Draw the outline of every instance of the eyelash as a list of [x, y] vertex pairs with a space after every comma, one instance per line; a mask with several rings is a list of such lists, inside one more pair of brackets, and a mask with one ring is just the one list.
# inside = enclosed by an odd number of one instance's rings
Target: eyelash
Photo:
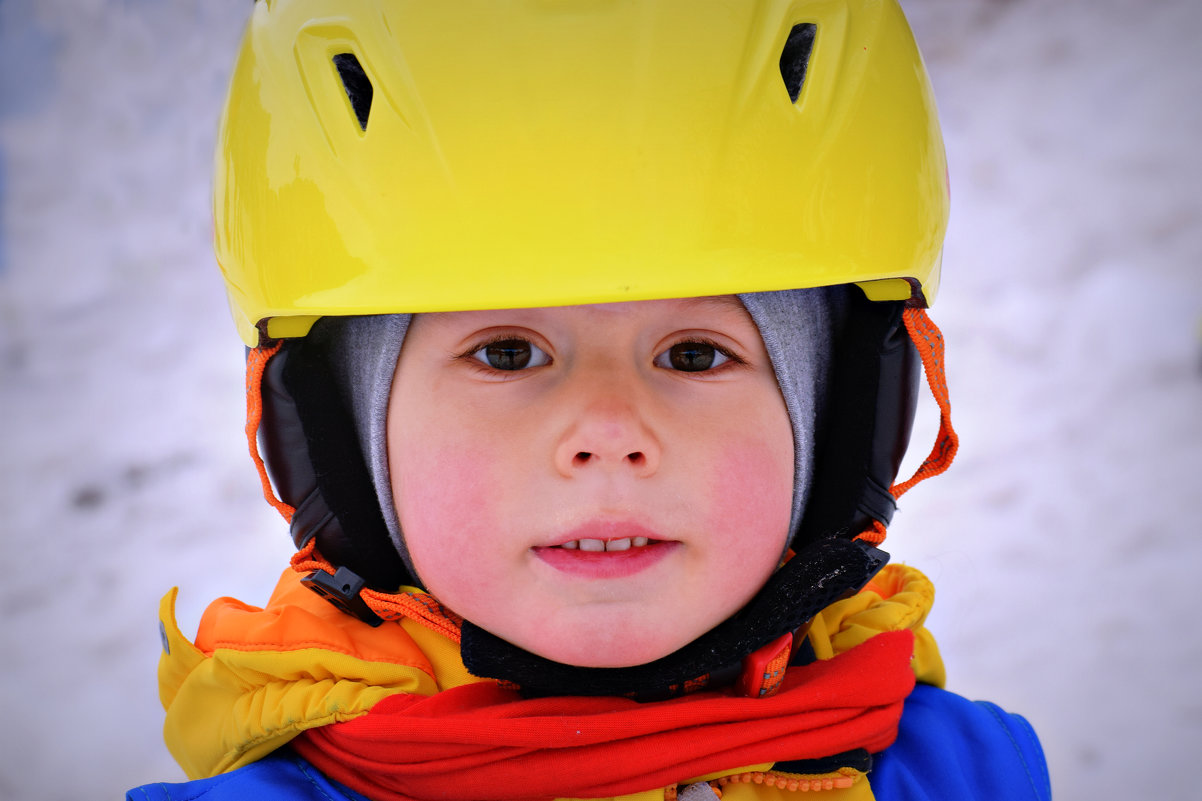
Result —
[[709, 338], [702, 336], [686, 336], [663, 349], [654, 359], [658, 360], [662, 354], [668, 353], [675, 347], [688, 344], [703, 345], [710, 347], [726, 358], [727, 362], [714, 368], [698, 371], [671, 370], [677, 372], [699, 375], [713, 374], [723, 370], [729, 365], [734, 366], [742, 366], [747, 364], [746, 360], [728, 348]]
[[[512, 341], [523, 341], [546, 354], [546, 351], [533, 342], [530, 337], [509, 333], [501, 333], [474, 344], [456, 356], [456, 360], [465, 361], [472, 367], [491, 375], [502, 374], [518, 374], [529, 368], [514, 370], [504, 370], [492, 367], [476, 356], [482, 351], [495, 344]], [[701, 371], [669, 370], [675, 372], [703, 375], [718, 372], [728, 365], [742, 366], [747, 364], [746, 360], [728, 348], [709, 338], [708, 337], [685, 337], [668, 345], [654, 357], [653, 362], [658, 361], [660, 357], [679, 345], [693, 344], [711, 347], [728, 361], [716, 367]], [[549, 364], [537, 366], [548, 366], [554, 363], [548, 353]]]
[[[489, 347], [500, 343], [514, 341], [524, 342], [544, 353], [547, 351], [533, 342], [531, 337], [514, 333], [500, 333], [484, 340], [477, 342], [455, 357], [456, 360], [465, 362], [470, 366], [492, 376], [501, 375], [511, 377], [521, 373], [527, 368], [515, 370], [504, 370], [493, 367], [477, 357], [477, 354]], [[547, 353], [548, 364], [538, 366], [547, 366], [554, 362]]]

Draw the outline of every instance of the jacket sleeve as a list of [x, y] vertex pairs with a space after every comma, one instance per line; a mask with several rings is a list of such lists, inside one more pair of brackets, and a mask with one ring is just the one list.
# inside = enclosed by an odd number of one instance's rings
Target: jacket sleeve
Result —
[[1005, 712], [992, 703], [970, 701], [946, 691], [920, 684], [906, 701], [896, 743], [877, 756], [869, 782], [878, 801], [938, 801], [946, 798], [961, 801], [1024, 800], [1051, 801], [1050, 781], [1044, 755], [1034, 731], [1024, 718]]

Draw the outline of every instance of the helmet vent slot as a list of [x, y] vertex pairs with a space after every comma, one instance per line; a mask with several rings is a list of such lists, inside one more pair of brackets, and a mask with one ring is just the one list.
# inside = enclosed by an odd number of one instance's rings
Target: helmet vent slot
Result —
[[816, 25], [812, 23], [803, 23], [794, 26], [790, 32], [780, 58], [780, 71], [791, 101], [796, 103], [802, 90], [815, 37]]
[[342, 53], [333, 56], [332, 61], [338, 73], [361, 130], [366, 130], [373, 97], [373, 88], [370, 80], [356, 56], [352, 53]]

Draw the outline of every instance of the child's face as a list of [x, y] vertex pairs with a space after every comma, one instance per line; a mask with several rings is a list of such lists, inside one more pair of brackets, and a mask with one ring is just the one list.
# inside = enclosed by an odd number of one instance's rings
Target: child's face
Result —
[[793, 441], [789, 418], [758, 330], [736, 297], [729, 296], [569, 307], [418, 315], [406, 335], [392, 389], [388, 419], [389, 461], [395, 502], [412, 561], [428, 589], [455, 612], [516, 645], [557, 662], [611, 668], [645, 663], [671, 653], [729, 617], [754, 595], [777, 566], [786, 546], [793, 485]]

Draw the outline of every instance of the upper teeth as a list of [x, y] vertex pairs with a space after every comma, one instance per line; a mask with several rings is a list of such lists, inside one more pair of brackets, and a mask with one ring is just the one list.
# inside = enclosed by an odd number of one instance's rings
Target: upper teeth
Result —
[[598, 552], [607, 551], [623, 551], [635, 547], [641, 547], [649, 544], [649, 538], [641, 536], [630, 538], [624, 538], [612, 540], [588, 539], [574, 540], [563, 543], [560, 547], [568, 549], [578, 549], [584, 551]]

